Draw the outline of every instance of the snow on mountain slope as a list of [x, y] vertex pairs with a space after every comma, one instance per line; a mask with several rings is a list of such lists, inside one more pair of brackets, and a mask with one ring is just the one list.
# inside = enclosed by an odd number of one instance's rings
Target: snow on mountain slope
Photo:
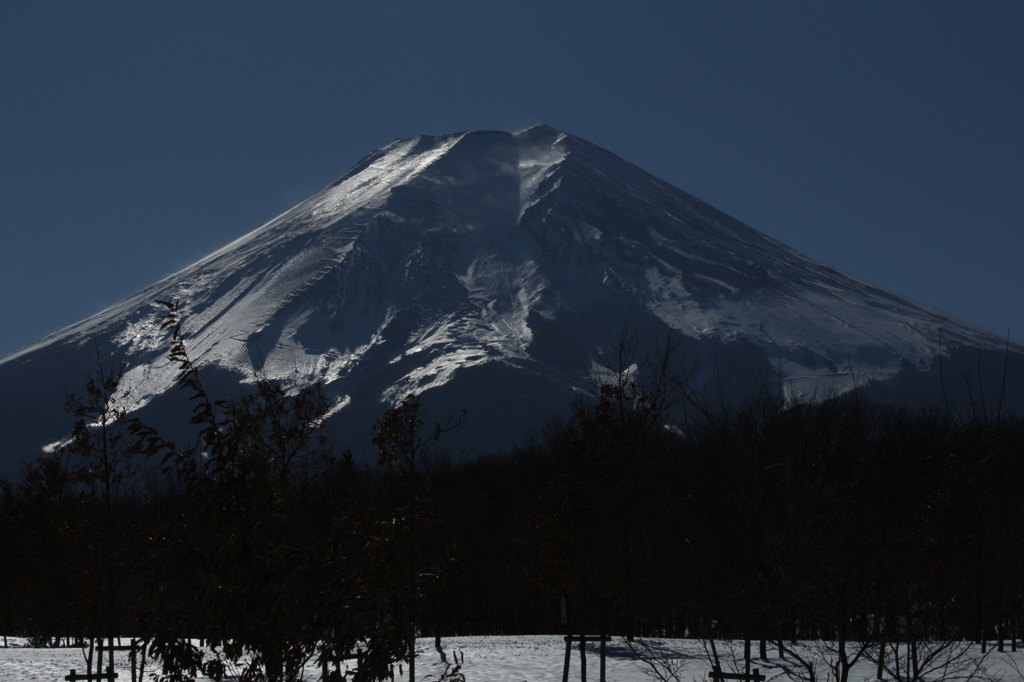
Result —
[[337, 400], [336, 435], [347, 442], [369, 439], [369, 426], [385, 405], [412, 391], [424, 391], [438, 412], [466, 408], [471, 416], [460, 446], [486, 448], [507, 445], [586, 385], [582, 367], [627, 323], [655, 337], [670, 329], [685, 336], [701, 367], [696, 382], [723, 381], [723, 371], [762, 379], [779, 370], [790, 391], [812, 392], [929, 368], [943, 345], [997, 349], [1004, 343], [992, 333], [819, 264], [586, 141], [543, 125], [516, 134], [482, 131], [397, 141], [371, 154], [336, 181], [258, 229], [122, 303], [0, 360], [0, 401], [19, 406], [4, 417], [6, 433], [15, 433], [8, 456], [24, 457], [59, 436], [62, 393], [80, 386], [95, 363], [95, 348], [125, 360], [135, 408], [169, 404], [175, 369], [166, 362], [167, 340], [156, 321], [155, 299], [179, 300], [192, 357], [227, 389], [259, 370], [292, 388], [320, 379]]

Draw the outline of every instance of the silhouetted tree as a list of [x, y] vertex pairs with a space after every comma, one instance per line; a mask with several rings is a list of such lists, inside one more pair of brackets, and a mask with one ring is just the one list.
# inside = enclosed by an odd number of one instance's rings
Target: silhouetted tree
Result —
[[[406, 571], [404, 590], [404, 618], [407, 623], [407, 657], [410, 679], [415, 679], [415, 640], [424, 600], [423, 577], [435, 578], [440, 569], [435, 565], [425, 572], [424, 567], [429, 566], [421, 555], [421, 545], [437, 546], [433, 533], [435, 518], [434, 509], [428, 497], [430, 486], [429, 467], [435, 454], [435, 445], [444, 434], [460, 426], [465, 418], [453, 418], [427, 426], [422, 416], [423, 404], [419, 396], [410, 394], [395, 406], [387, 410], [375, 426], [375, 435], [372, 441], [379, 453], [378, 464], [395, 482], [400, 505], [395, 511], [392, 525], [399, 541], [396, 545], [404, 548]], [[421, 543], [420, 535], [431, 537], [431, 543]]]

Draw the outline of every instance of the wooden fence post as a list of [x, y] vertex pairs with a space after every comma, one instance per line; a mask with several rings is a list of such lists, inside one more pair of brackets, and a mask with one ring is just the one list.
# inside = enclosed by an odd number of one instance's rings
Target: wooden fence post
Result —
[[569, 669], [571, 656], [571, 636], [567, 635], [565, 638], [566, 647], [565, 654], [562, 682], [568, 682]]

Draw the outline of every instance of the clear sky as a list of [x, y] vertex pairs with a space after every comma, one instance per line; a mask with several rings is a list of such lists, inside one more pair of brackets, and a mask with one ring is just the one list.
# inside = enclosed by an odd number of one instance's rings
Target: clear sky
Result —
[[1021, 340], [1024, 331], [1024, 2], [742, 2], [738, 1], [504, 2], [423, 0], [358, 2], [32, 2], [0, 2], [0, 356], [116, 303], [262, 224], [341, 174], [364, 155], [394, 139], [480, 128], [518, 130], [540, 122], [585, 137], [823, 263]]

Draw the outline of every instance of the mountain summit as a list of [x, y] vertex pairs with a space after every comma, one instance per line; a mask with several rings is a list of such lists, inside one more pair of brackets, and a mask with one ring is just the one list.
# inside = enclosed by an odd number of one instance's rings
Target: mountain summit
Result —
[[99, 355], [124, 360], [134, 408], [152, 416], [180, 409], [186, 397], [172, 387], [176, 369], [167, 362], [168, 341], [156, 321], [155, 299], [179, 300], [190, 352], [216, 390], [234, 391], [257, 371], [292, 388], [320, 379], [337, 402], [332, 420], [336, 441], [358, 447], [369, 441], [372, 423], [387, 404], [418, 391], [437, 412], [466, 409], [469, 416], [459, 447], [505, 448], [551, 413], [564, 411], [574, 391], [587, 387], [585, 373], [598, 352], [627, 325], [651, 339], [676, 331], [695, 364], [694, 385], [734, 392], [769, 382], [793, 394], [808, 394], [931, 371], [940, 352], [954, 347], [999, 350], [1006, 342], [987, 330], [819, 264], [587, 141], [542, 125], [517, 133], [479, 131], [395, 141], [364, 158], [345, 175], [270, 222], [134, 297], [0, 360], [0, 391], [9, 446], [1, 473], [60, 436], [68, 421], [60, 416], [64, 392], [82, 385]]

